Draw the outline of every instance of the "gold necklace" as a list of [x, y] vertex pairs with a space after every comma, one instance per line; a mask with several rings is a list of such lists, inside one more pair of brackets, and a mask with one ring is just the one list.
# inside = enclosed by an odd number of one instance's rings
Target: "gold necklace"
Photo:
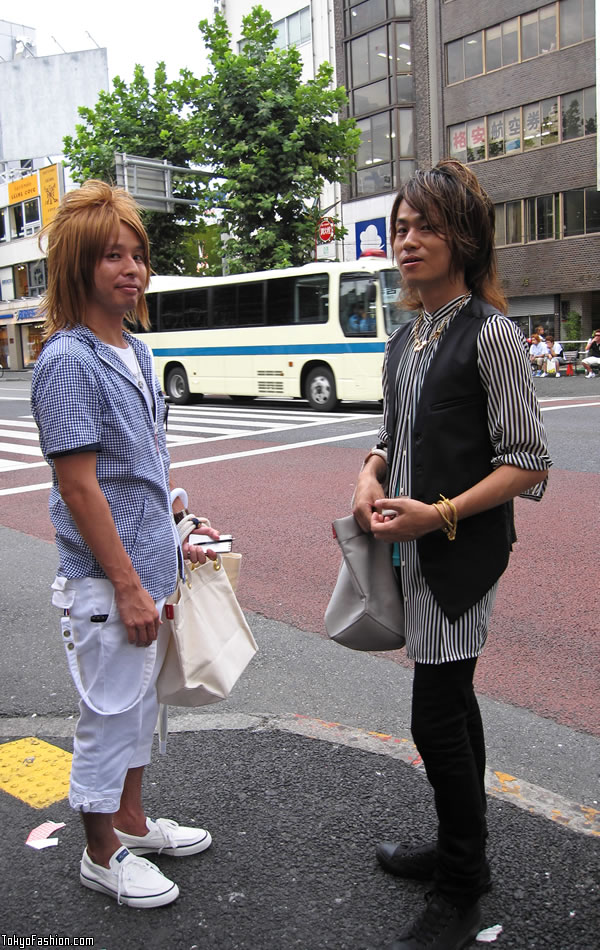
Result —
[[424, 320], [424, 311], [420, 312], [418, 317], [413, 326], [413, 348], [414, 352], [419, 352], [425, 348], [429, 343], [433, 342], [439, 338], [446, 326], [459, 310], [470, 296], [470, 292], [463, 296], [455, 308], [444, 320], [441, 324], [427, 339], [420, 339], [420, 330]]

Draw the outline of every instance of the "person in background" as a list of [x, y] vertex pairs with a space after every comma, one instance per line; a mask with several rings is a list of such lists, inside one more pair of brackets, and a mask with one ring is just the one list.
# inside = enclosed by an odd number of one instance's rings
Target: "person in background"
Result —
[[459, 162], [444, 160], [429, 171], [417, 171], [396, 196], [391, 215], [391, 241], [406, 293], [401, 307], [421, 311], [416, 319], [398, 328], [387, 341], [383, 372], [384, 415], [378, 443], [366, 457], [357, 482], [353, 510], [361, 529], [390, 544], [404, 607], [407, 656], [414, 661], [411, 730], [436, 799], [437, 833], [423, 841], [390, 841], [379, 843], [375, 852], [383, 868], [396, 876], [434, 882], [423, 913], [402, 928], [389, 950], [462, 950], [481, 928], [480, 898], [492, 885], [486, 853], [485, 739], [472, 677], [483, 648], [499, 579], [507, 565], [514, 535], [512, 498], [519, 495], [537, 500], [544, 494], [550, 462], [545, 433], [531, 377], [524, 337], [516, 325], [504, 316], [507, 305], [497, 277], [494, 243], [494, 205], [471, 171]]
[[560, 358], [563, 352], [562, 345], [557, 341], [555, 341], [553, 335], [547, 334], [545, 339], [545, 343], [548, 350], [548, 355], [547, 355], [542, 376], [546, 376], [551, 374], [560, 377]]
[[531, 344], [529, 348], [529, 357], [535, 376], [543, 376], [543, 368], [549, 351], [545, 342], [537, 333], [533, 333], [531, 340]]
[[[202, 852], [211, 845], [211, 834], [202, 828], [182, 826], [168, 818], [149, 819], [142, 803], [142, 777], [149, 760], [158, 712], [156, 681], [168, 644], [168, 625], [161, 626], [162, 605], [175, 588], [183, 557], [198, 564], [206, 561], [203, 549], [186, 543], [180, 548], [175, 523], [187, 506], [186, 492], [171, 485], [164, 428], [165, 404], [148, 346], [124, 330], [125, 318], [148, 326], [148, 314], [144, 296], [150, 277], [149, 242], [135, 203], [127, 192], [96, 180], [66, 195], [48, 229], [48, 292], [42, 304], [45, 342], [32, 377], [32, 411], [40, 433], [42, 451], [51, 468], [50, 514], [55, 529], [60, 562], [53, 588], [53, 603], [62, 610], [61, 632], [75, 652], [71, 670], [81, 696], [75, 733], [69, 796], [71, 807], [81, 814], [87, 841], [80, 865], [80, 883], [136, 908], [154, 908], [174, 901], [179, 887], [141, 854], [156, 852], [176, 857]], [[215, 540], [219, 533], [206, 528]]]
[[594, 367], [600, 367], [600, 329], [596, 329], [593, 333], [585, 348], [586, 354], [582, 360], [582, 364], [586, 372], [586, 378], [595, 378]]

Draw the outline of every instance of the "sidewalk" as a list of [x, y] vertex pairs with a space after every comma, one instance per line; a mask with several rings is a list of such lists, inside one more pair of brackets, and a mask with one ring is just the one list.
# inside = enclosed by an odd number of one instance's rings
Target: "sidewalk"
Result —
[[[210, 829], [214, 844], [207, 853], [184, 859], [150, 856], [180, 886], [181, 896], [175, 903], [159, 910], [134, 911], [79, 886], [78, 867], [83, 838], [79, 822], [64, 800], [39, 812], [5, 794], [0, 795], [5, 869], [10, 867], [11, 888], [5, 887], [1, 917], [4, 933], [94, 937], [96, 949], [157, 948], [164, 950], [323, 950], [378, 950], [386, 947], [403, 924], [421, 911], [426, 886], [394, 879], [379, 869], [374, 858], [374, 842], [392, 838], [412, 843], [434, 836], [434, 809], [424, 774], [385, 751], [378, 754], [289, 732], [256, 717], [215, 715], [214, 710], [196, 717], [197, 729], [170, 735], [167, 757], [156, 756], [146, 775], [147, 802], [151, 816], [173, 816], [183, 823], [200, 823]], [[495, 946], [507, 950], [549, 947], [555, 950], [598, 950], [600, 840], [575, 833], [491, 797], [489, 802], [490, 858], [495, 887], [483, 900], [484, 928], [499, 924], [504, 928]], [[57, 847], [37, 852], [23, 845], [31, 828], [48, 819], [65, 822]], [[54, 744], [69, 750], [71, 740], [46, 737]]]
[[[381, 950], [422, 907], [424, 887], [390, 878], [375, 865], [374, 842], [383, 839], [426, 841], [435, 835], [435, 817], [429, 785], [414, 759], [408, 729], [411, 671], [388, 660], [344, 649], [319, 636], [255, 614], [249, 618], [260, 648], [228, 703], [193, 711], [172, 711], [167, 757], [155, 756], [146, 776], [145, 797], [150, 815], [209, 827], [215, 845], [205, 854], [181, 860], [159, 857], [156, 862], [178, 883], [182, 895], [173, 905], [153, 911], [134, 911], [80, 887], [77, 873], [84, 841], [80, 822], [65, 800], [67, 769], [62, 765], [62, 786], [45, 807], [35, 808], [13, 790], [0, 790], [0, 820], [3, 830], [2, 867], [6, 881], [0, 913], [0, 934], [94, 937], [96, 950], [287, 950]], [[488, 739], [488, 762], [505, 797], [489, 797], [490, 856], [495, 887], [483, 902], [485, 926], [503, 925], [498, 950], [597, 950], [600, 913], [600, 835], [570, 831], [565, 799], [584, 805], [573, 810], [597, 828], [599, 739], [543, 719], [526, 710], [479, 697]], [[54, 576], [56, 555], [52, 544], [0, 527], [0, 554], [4, 567], [4, 689], [0, 693], [0, 751], [20, 738], [35, 735], [59, 749], [71, 752], [77, 696], [68, 673], [54, 611], [44, 595]], [[30, 831], [47, 820], [65, 822], [56, 847], [36, 852], [24, 844]], [[45, 781], [27, 776], [35, 764], [26, 753], [17, 771], [39, 791]], [[528, 782], [538, 798], [532, 815], [518, 791]]]

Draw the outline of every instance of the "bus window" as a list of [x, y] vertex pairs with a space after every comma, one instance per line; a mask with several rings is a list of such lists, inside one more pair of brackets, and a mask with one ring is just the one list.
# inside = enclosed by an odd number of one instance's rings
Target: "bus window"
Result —
[[184, 325], [186, 329], [206, 329], [208, 325], [208, 294], [205, 288], [189, 290], [185, 291], [184, 302]]
[[267, 301], [266, 313], [268, 326], [280, 326], [289, 325], [294, 322], [294, 293], [295, 279], [291, 277], [277, 277], [266, 281]]
[[162, 331], [177, 330], [185, 329], [184, 320], [184, 292], [172, 292], [161, 296], [160, 327]]
[[263, 282], [251, 282], [247, 283], [240, 283], [238, 290], [238, 298], [237, 319], [235, 325], [239, 327], [246, 326], [259, 326], [264, 325], [263, 304]]
[[296, 304], [297, 322], [302, 324], [313, 323], [326, 323], [328, 319], [329, 278], [327, 274], [320, 274], [309, 277], [300, 277], [296, 279]]
[[387, 269], [380, 271], [379, 275], [384, 314], [385, 328], [388, 335], [392, 334], [399, 326], [415, 318], [415, 313], [411, 311], [400, 309], [400, 300], [402, 295], [401, 278], [398, 269]]
[[216, 328], [231, 328], [249, 326], [259, 326], [264, 324], [263, 311], [263, 282], [243, 282], [238, 285], [230, 284], [213, 287], [213, 307], [212, 326]]
[[237, 289], [235, 284], [227, 284], [213, 287], [212, 316], [212, 326], [216, 328], [222, 328], [235, 326]]
[[358, 277], [350, 275], [346, 277], [342, 276], [340, 282], [340, 293], [339, 316], [341, 328], [346, 336], [376, 336], [375, 302], [373, 292], [374, 286], [374, 280], [372, 276]]

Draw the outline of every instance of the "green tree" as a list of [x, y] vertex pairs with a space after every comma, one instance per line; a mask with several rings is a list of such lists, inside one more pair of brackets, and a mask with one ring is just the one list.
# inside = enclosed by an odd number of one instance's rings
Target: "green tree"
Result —
[[563, 338], [567, 341], [581, 340], [581, 316], [577, 311], [571, 310], [568, 314], [567, 318], [564, 322], [563, 331]]
[[[164, 62], [156, 66], [153, 89], [139, 64], [135, 68], [133, 80], [129, 86], [118, 77], [113, 79], [113, 92], [102, 91], [94, 108], [80, 107], [78, 111], [84, 121], [76, 126], [75, 135], [64, 138], [64, 154], [74, 180], [80, 184], [91, 177], [114, 183], [116, 176], [114, 153], [119, 152], [164, 160], [175, 166], [189, 167], [190, 157], [186, 144], [187, 125], [181, 114], [178, 92], [167, 80]], [[186, 245], [189, 232], [197, 227], [198, 210], [181, 204], [174, 213], [144, 211], [143, 216], [150, 240], [153, 269], [158, 273], [167, 274], [186, 272], [194, 273], [195, 263], [191, 263]], [[174, 189], [179, 198], [195, 198], [199, 183], [194, 179], [179, 178]]]
[[231, 271], [245, 271], [303, 264], [312, 258], [319, 212], [318, 201], [324, 183], [346, 181], [359, 143], [359, 132], [353, 119], [337, 118], [348, 102], [344, 88], [331, 88], [333, 69], [328, 63], [320, 66], [314, 80], [301, 82], [302, 63], [297, 48], [275, 49], [276, 32], [269, 13], [258, 5], [244, 18], [241, 53], [231, 51], [231, 36], [223, 16], [218, 13], [213, 24], [205, 20], [199, 24], [209, 53], [210, 73], [199, 80], [184, 70], [179, 85], [181, 100], [189, 115], [188, 147], [195, 161], [212, 167], [218, 179], [204, 191], [204, 207], [221, 209], [223, 231], [231, 236], [224, 253]]

